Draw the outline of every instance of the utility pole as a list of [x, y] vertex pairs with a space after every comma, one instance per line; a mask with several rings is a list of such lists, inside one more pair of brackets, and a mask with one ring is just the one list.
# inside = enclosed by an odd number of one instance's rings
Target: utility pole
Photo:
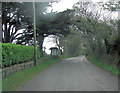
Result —
[[[0, 0], [0, 70], [1, 70], [2, 64], [2, 43], [1, 45], [2, 41], [2, 2]], [[1, 71], [0, 72], [1, 74]]]
[[[2, 43], [1, 45], [2, 41], [2, 2], [0, 0], [0, 81], [2, 81]], [[0, 83], [0, 92], [2, 93], [2, 83]]]
[[0, 44], [2, 41], [2, 2], [0, 0]]
[[34, 23], [34, 66], [36, 66], [37, 57], [36, 56], [36, 23], [35, 10], [35, 1], [33, 0], [33, 11]]

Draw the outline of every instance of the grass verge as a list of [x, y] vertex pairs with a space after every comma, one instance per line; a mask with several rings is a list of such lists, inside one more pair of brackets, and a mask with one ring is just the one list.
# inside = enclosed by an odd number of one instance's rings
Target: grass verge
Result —
[[34, 77], [39, 74], [46, 69], [56, 63], [60, 61], [60, 59], [58, 59], [52, 60], [51, 58], [51, 60], [43, 62], [39, 64], [35, 67], [32, 67], [17, 73], [16, 73], [13, 75], [9, 77], [3, 79], [2, 82], [2, 91], [13, 91], [17, 90], [20, 86], [24, 85], [26, 82], [30, 80]]
[[119, 72], [117, 67], [115, 67], [102, 63], [104, 62], [99, 61], [94, 58], [90, 56], [87, 56], [88, 60], [89, 60], [93, 63], [107, 71], [110, 72], [110, 73], [116, 75], [117, 77]]
[[50, 60], [51, 58], [51, 56], [47, 55], [49, 56], [44, 56], [37, 59], [39, 60]]

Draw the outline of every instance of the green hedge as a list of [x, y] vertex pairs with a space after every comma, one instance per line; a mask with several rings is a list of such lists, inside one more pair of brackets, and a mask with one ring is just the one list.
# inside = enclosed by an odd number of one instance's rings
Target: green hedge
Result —
[[[9, 66], [16, 64], [17, 64], [30, 61], [33, 60], [34, 56], [34, 47], [30, 46], [26, 46], [13, 44], [7, 43], [3, 43], [2, 46], [2, 66], [6, 67]], [[41, 57], [40, 56], [40, 53], [38, 49], [37, 50], [37, 58]]]

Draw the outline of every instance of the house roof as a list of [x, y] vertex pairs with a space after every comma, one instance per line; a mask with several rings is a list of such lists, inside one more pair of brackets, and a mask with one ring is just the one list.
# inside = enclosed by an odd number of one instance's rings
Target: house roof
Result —
[[59, 49], [56, 47], [52, 47], [48, 50], [55, 49]]

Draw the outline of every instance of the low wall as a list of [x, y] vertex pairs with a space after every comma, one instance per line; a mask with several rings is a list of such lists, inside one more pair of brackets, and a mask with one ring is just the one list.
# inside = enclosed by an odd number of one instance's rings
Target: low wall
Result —
[[[34, 61], [29, 61], [31, 62], [20, 63], [22, 64], [16, 64], [9, 67], [2, 68], [2, 78], [4, 78], [17, 72], [19, 72], [26, 69], [31, 67], [34, 66]], [[51, 57], [52, 56], [49, 57], [44, 59], [40, 59], [37, 61], [37, 65], [38, 64], [42, 62], [47, 61], [49, 60], [59, 58], [57, 57]]]
[[32, 67], [34, 62], [32, 61], [30, 62], [29, 62], [18, 64], [8, 67], [2, 68], [2, 78], [4, 78], [8, 76], [13, 74], [14, 73], [19, 72], [28, 68]]

